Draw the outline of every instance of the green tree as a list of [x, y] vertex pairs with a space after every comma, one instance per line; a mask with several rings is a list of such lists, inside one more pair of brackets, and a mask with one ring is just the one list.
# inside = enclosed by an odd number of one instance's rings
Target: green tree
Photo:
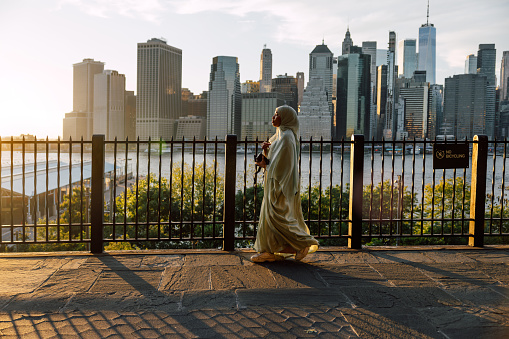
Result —
[[[344, 191], [339, 184], [322, 190], [316, 185], [301, 191], [301, 204], [304, 218], [309, 224], [310, 233], [314, 235], [330, 235], [334, 236], [345, 235], [348, 230], [348, 223], [340, 220], [348, 220], [349, 185], [347, 184]], [[329, 239], [325, 240], [321, 240], [322, 245], [342, 245], [346, 244], [346, 239]], [[337, 220], [329, 222], [328, 220]]]
[[[412, 207], [415, 203], [416, 199], [412, 195], [408, 187], [396, 184], [391, 186], [391, 180], [386, 180], [373, 187], [370, 185], [365, 185], [363, 189], [363, 220], [370, 220], [363, 223], [363, 234], [373, 234], [374, 237], [381, 235], [400, 234], [408, 235], [412, 233], [411, 223], [406, 220], [411, 219]], [[367, 244], [371, 245], [388, 244], [392, 242], [389, 238], [377, 241], [372, 241]], [[401, 219], [395, 222], [394, 219]]]
[[[470, 184], [464, 181], [462, 177], [457, 177], [454, 179], [441, 180], [433, 188], [431, 184], [426, 184], [424, 192], [424, 201], [423, 206], [417, 206], [417, 210], [422, 210], [422, 216], [425, 221], [416, 225], [415, 234], [420, 233], [420, 228], [422, 224], [423, 233], [429, 235], [445, 234], [446, 235], [455, 234], [468, 233], [469, 223], [461, 221], [461, 219], [470, 217]], [[441, 243], [458, 243], [458, 240], [454, 238], [446, 238], [437, 241]]]
[[[130, 187], [125, 194], [121, 194], [115, 201], [116, 238], [125, 240], [137, 238], [145, 239], [158, 237], [172, 239], [184, 239], [184, 241], [174, 245], [167, 241], [156, 241], [152, 243], [137, 242], [136, 245], [141, 248], [162, 248], [186, 246], [191, 247], [202, 247], [211, 245], [211, 241], [201, 241], [194, 238], [220, 236], [223, 227], [215, 221], [222, 221], [224, 183], [221, 175], [214, 177], [214, 163], [205, 168], [201, 164], [194, 167], [194, 171], [188, 164], [184, 164], [184, 169], [178, 163], [173, 169], [172, 178], [159, 178], [153, 174], [139, 181], [138, 186]], [[105, 234], [111, 237], [113, 233], [112, 227], [105, 227]], [[125, 239], [123, 226], [124, 220], [128, 223]], [[217, 245], [218, 241], [213, 241], [213, 246]], [[171, 220], [171, 226], [167, 224]]]

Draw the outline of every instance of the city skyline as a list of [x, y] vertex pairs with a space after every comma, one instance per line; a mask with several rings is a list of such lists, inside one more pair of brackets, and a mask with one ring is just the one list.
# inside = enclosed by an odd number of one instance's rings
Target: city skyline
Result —
[[[0, 135], [35, 134], [39, 137], [56, 137], [62, 134], [62, 121], [65, 114], [73, 109], [72, 80], [73, 65], [88, 57], [105, 63], [105, 69], [118, 71], [126, 76], [126, 90], [136, 90], [136, 45], [153, 38], [164, 37], [170, 45], [182, 50], [182, 86], [197, 94], [208, 89], [211, 59], [218, 55], [234, 56], [239, 58], [241, 82], [259, 79], [260, 52], [265, 44], [273, 52], [273, 78], [281, 74], [293, 75], [302, 71], [308, 81], [308, 53], [323, 40], [335, 56], [341, 55], [341, 44], [348, 26], [354, 44], [360, 46], [363, 41], [377, 41], [379, 50], [387, 48], [389, 29], [396, 32], [398, 41], [404, 39], [418, 39], [418, 28], [426, 22], [426, 1], [408, 3], [403, 1], [374, 2], [358, 4], [344, 1], [311, 3], [304, 1], [198, 1], [147, 1], [142, 4], [132, 1], [125, 2], [64, 0], [40, 2], [32, 0], [23, 0], [0, 4], [0, 27], [3, 32], [16, 32], [0, 35], [0, 41], [7, 51], [0, 55], [4, 71], [0, 79], [0, 98], [3, 122], [0, 126]], [[445, 3], [430, 1], [430, 21], [437, 30], [437, 66], [436, 83], [443, 84], [446, 77], [463, 73], [466, 56], [477, 53], [478, 45], [494, 43], [497, 51], [495, 71], [498, 79], [503, 51], [509, 50], [509, 40], [503, 37], [509, 28], [503, 14], [508, 12], [509, 4], [504, 1], [492, 1], [489, 5], [472, 1], [452, 1]]]

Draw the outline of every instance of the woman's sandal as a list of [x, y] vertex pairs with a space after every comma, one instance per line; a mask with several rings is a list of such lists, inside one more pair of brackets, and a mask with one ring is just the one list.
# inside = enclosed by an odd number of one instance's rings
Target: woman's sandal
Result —
[[309, 249], [309, 245], [308, 247], [305, 247], [305, 248], [298, 251], [295, 256], [295, 260], [299, 261], [303, 259], [308, 253]]
[[251, 257], [251, 261], [256, 262], [273, 262], [277, 260], [282, 260], [278, 258], [280, 256], [277, 256], [271, 253], [267, 252], [262, 252], [264, 253], [259, 253]]

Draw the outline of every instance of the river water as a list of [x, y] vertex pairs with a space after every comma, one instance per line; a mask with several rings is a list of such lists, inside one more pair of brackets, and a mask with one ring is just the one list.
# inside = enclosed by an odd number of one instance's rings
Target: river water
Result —
[[[404, 186], [412, 190], [412, 182], [416, 193], [421, 192], [423, 185], [432, 184], [434, 177], [437, 184], [443, 178], [444, 174], [446, 179], [465, 176], [467, 182], [470, 182], [471, 168], [455, 170], [451, 169], [434, 171], [431, 154], [424, 154], [414, 155], [396, 156], [377, 154], [366, 154], [364, 158], [364, 185], [369, 185], [373, 179], [374, 186], [387, 179], [393, 182], [401, 178]], [[301, 185], [304, 189], [311, 180], [311, 185], [318, 185], [320, 181], [323, 189], [330, 186], [332, 177], [332, 185], [347, 184], [350, 180], [350, 155], [346, 151], [343, 156], [339, 153], [325, 153], [321, 156], [318, 152], [313, 152], [310, 159], [309, 152], [303, 151], [301, 158]], [[136, 152], [130, 150], [127, 156], [127, 164], [128, 172], [135, 174], [138, 169], [139, 176], [145, 176], [149, 171], [157, 175], [159, 171], [159, 162], [161, 162], [161, 176], [169, 178], [171, 171], [171, 162], [176, 165], [182, 161], [182, 155], [180, 151], [174, 152], [172, 157], [170, 153], [164, 153], [160, 155], [152, 153], [149, 160], [148, 153], [140, 152], [138, 166]], [[487, 193], [492, 193], [492, 183], [495, 196], [500, 196], [502, 189], [504, 166], [503, 157], [489, 155], [487, 166]], [[255, 181], [253, 157], [253, 153], [238, 153], [237, 158], [237, 188], [242, 189], [244, 180], [244, 170], [247, 187], [252, 186]], [[3, 150], [1, 155], [2, 173], [2, 186], [7, 185], [11, 162], [15, 165], [21, 165], [23, 161], [22, 152], [14, 152], [11, 160], [11, 153]], [[206, 166], [212, 166], [214, 159], [214, 154], [195, 154], [194, 164], [203, 164], [205, 158]], [[122, 151], [117, 154], [118, 175], [123, 174], [126, 162], [126, 153]], [[218, 175], [224, 175], [225, 154], [217, 153], [217, 165]], [[191, 152], [184, 152], [184, 162], [190, 165], [193, 163], [193, 156]], [[33, 153], [25, 153], [25, 164], [34, 163]], [[69, 163], [69, 153], [60, 153], [60, 159], [61, 163]], [[106, 162], [113, 163], [115, 158], [112, 152], [106, 152]], [[37, 153], [37, 163], [46, 161], [46, 153]], [[80, 154], [72, 153], [72, 164], [81, 162]], [[58, 153], [48, 153], [48, 161], [58, 161]], [[83, 156], [83, 162], [91, 161], [91, 154], [86, 152]], [[508, 185], [509, 174], [505, 171], [504, 186]], [[255, 182], [261, 182], [264, 178], [259, 173]], [[46, 167], [38, 165], [39, 170]], [[509, 189], [505, 186], [504, 193]]]

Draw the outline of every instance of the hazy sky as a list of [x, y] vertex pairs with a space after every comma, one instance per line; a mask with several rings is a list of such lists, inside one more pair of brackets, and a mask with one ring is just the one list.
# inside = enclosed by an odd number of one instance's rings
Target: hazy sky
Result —
[[[348, 24], [354, 44], [361, 45], [363, 41], [377, 41], [379, 50], [387, 48], [389, 30], [395, 30], [398, 40], [408, 38], [417, 39], [419, 26], [426, 22], [426, 0], [344, 1], [340, 0], [55, 0], [0, 0], [0, 116], [0, 135], [35, 134], [39, 137], [55, 137], [62, 134], [62, 120], [65, 113], [72, 110], [72, 92], [73, 64], [89, 57], [105, 63], [105, 69], [112, 69], [126, 75], [127, 89], [136, 91], [136, 51], [138, 42], [145, 42], [154, 37], [163, 37], [171, 45], [183, 50], [183, 74], [182, 85], [197, 94], [207, 89], [212, 58], [218, 55], [237, 56], [239, 61], [241, 81], [259, 79], [260, 54], [264, 44], [273, 51], [273, 76], [286, 73], [292, 75], [303, 70], [307, 82], [309, 53], [324, 40], [335, 56], [341, 54], [341, 45]], [[430, 0], [430, 22], [437, 28], [437, 82], [443, 84], [445, 77], [463, 73], [465, 59], [468, 54], [476, 54], [480, 43], [495, 43], [497, 51], [496, 73], [498, 79], [502, 52], [509, 49], [509, 1], [505, 0]]]

